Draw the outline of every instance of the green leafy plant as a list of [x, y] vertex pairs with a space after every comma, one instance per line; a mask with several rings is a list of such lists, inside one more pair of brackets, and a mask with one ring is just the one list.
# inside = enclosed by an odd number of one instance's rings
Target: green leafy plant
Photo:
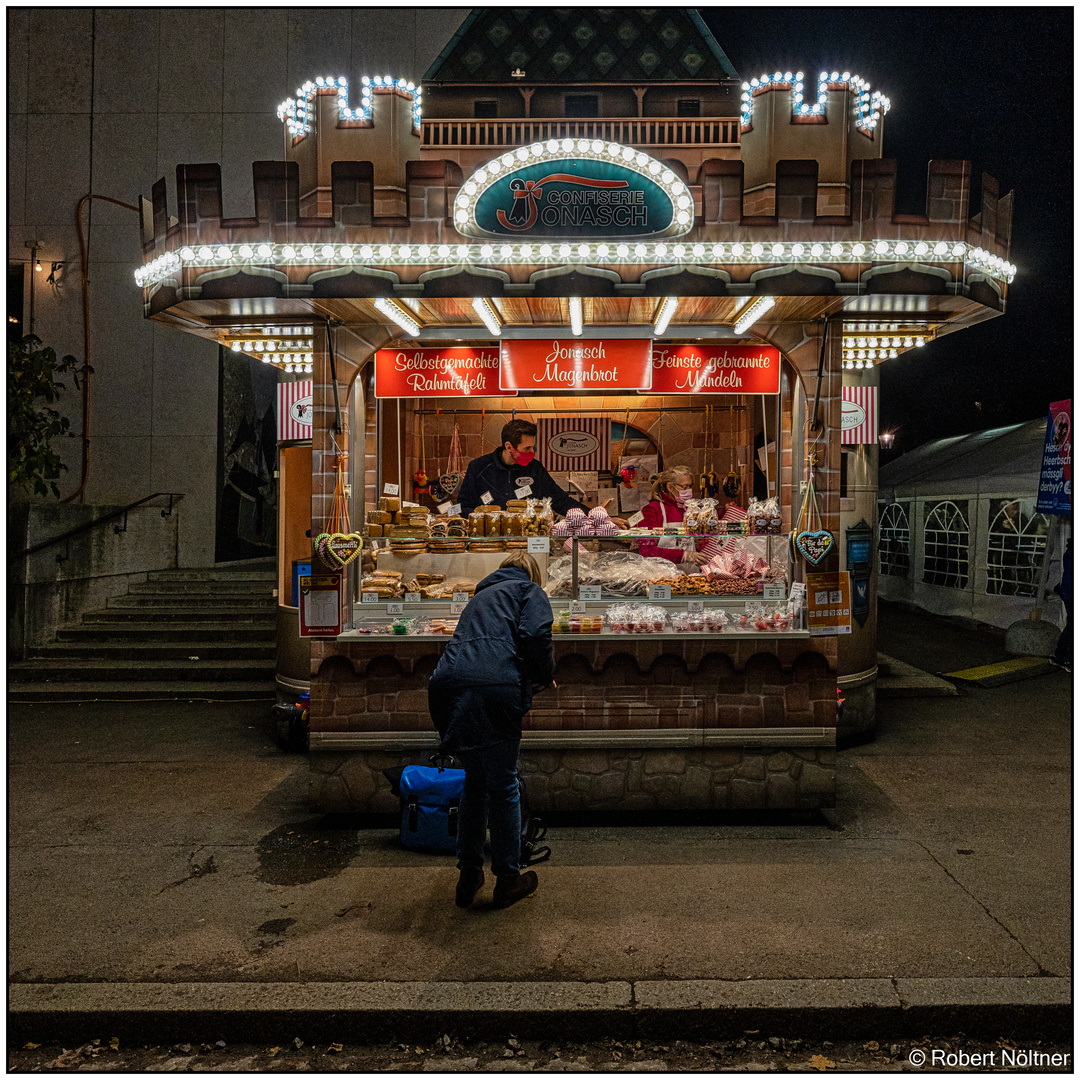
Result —
[[59, 490], [54, 478], [67, 468], [50, 444], [55, 437], [68, 437], [69, 420], [53, 407], [67, 386], [56, 377], [70, 371], [78, 388], [78, 373], [75, 356], [67, 355], [58, 359], [54, 349], [45, 345], [34, 335], [28, 335], [18, 340], [9, 341], [7, 402], [8, 408], [8, 456], [9, 482], [34, 495], [46, 495], [51, 491], [59, 499]]

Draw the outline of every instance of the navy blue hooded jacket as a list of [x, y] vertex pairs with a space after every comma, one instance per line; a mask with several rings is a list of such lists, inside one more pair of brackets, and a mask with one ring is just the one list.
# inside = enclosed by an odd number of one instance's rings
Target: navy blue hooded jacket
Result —
[[514, 492], [521, 487], [530, 487], [526, 498], [551, 498], [553, 511], [564, 516], [569, 508], [576, 507], [588, 511], [588, 507], [569, 496], [567, 492], [557, 485], [543, 465], [535, 458], [524, 466], [505, 464], [502, 459], [502, 448], [474, 460], [468, 466], [465, 477], [457, 493], [457, 501], [461, 506], [463, 515], [467, 515], [478, 506], [483, 506], [481, 496], [488, 492], [492, 497], [491, 505], [505, 509], [508, 501], [518, 497]]
[[521, 568], [506, 566], [482, 579], [460, 617], [458, 625], [429, 682], [429, 710], [446, 748], [450, 750], [476, 749], [521, 736], [521, 719], [531, 706], [534, 691], [550, 684], [554, 669], [551, 636], [552, 615], [549, 599]]

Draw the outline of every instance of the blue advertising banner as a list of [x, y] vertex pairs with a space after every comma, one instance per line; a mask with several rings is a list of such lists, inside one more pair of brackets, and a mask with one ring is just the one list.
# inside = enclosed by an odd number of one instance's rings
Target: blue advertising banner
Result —
[[1051, 404], [1049, 411], [1036, 508], [1036, 512], [1063, 516], [1071, 515], [1071, 399]]

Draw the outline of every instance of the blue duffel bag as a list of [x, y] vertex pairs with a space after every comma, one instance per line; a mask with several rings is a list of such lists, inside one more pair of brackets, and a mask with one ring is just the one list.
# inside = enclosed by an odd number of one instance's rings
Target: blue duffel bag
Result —
[[456, 852], [459, 807], [464, 785], [464, 770], [439, 766], [410, 765], [402, 769], [398, 783], [401, 805], [400, 837], [403, 846], [431, 851]]

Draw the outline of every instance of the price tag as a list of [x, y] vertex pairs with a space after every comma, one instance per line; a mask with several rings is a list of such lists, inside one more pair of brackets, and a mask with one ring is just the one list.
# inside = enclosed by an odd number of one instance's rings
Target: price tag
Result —
[[485, 505], [491, 504], [494, 500], [493, 497], [489, 491], [482, 493], [480, 499], [481, 503]]
[[649, 585], [649, 599], [654, 600], [671, 600], [671, 589], [670, 585]]
[[579, 600], [596, 602], [601, 600], [602, 587], [599, 585], [584, 585], [579, 587]]
[[531, 491], [531, 487], [519, 487], [515, 489], [514, 494], [516, 499], [520, 499], [527, 498]]
[[452, 595], [452, 601], [456, 603], [464, 604], [468, 602], [470, 598], [469, 594], [466, 592], [454, 592]]
[[783, 583], [763, 583], [763, 599], [767, 601], [782, 601], [786, 599], [786, 590]]
[[448, 501], [437, 505], [437, 509], [441, 515], [448, 515], [452, 504]]
[[668, 524], [664, 526], [663, 533], [665, 536], [680, 535], [681, 530], [679, 524]]
[[403, 603], [399, 602], [392, 602], [386, 604], [386, 613], [389, 615], [399, 615], [403, 614]]
[[461, 514], [462, 508], [460, 503], [455, 503], [450, 506], [448, 512], [448, 516], [457, 516]]
[[758, 605], [748, 602], [744, 603], [744, 614], [749, 615], [755, 614], [755, 609]]
[[395, 496], [399, 494], [399, 484], [394, 484], [386, 483], [383, 490], [385, 496]]
[[362, 604], [377, 604], [380, 598], [376, 592], [362, 592], [361, 599]]
[[700, 614], [704, 613], [704, 600], [689, 600], [687, 609], [689, 614]]
[[422, 601], [422, 597], [420, 593], [412, 592], [406, 592], [405, 597], [405, 602], [410, 603], [417, 603]]
[[585, 614], [587, 609], [585, 603], [581, 601], [571, 601], [570, 606], [570, 613], [573, 615], [581, 615]]
[[467, 603], [451, 602], [450, 607], [450, 615], [460, 615], [464, 610]]
[[550, 550], [550, 542], [548, 537], [544, 536], [532, 536], [527, 538], [527, 553], [532, 554], [547, 554]]

